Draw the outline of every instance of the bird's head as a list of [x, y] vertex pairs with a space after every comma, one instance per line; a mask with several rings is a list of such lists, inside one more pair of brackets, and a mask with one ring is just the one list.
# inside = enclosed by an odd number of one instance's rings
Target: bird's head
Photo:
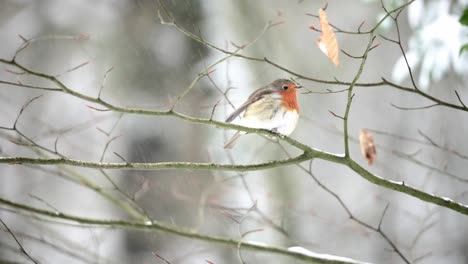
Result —
[[287, 109], [292, 110], [299, 111], [299, 108], [297, 100], [297, 95], [296, 90], [302, 88], [302, 86], [298, 85], [294, 82], [292, 80], [286, 79], [277, 79], [271, 83], [271, 87], [272, 91], [280, 94], [283, 100], [283, 104]]
[[271, 83], [271, 86], [275, 92], [277, 92], [281, 94], [291, 94], [295, 95], [296, 93], [296, 89], [302, 88], [302, 86], [298, 85], [294, 82], [292, 80], [286, 79], [277, 79]]

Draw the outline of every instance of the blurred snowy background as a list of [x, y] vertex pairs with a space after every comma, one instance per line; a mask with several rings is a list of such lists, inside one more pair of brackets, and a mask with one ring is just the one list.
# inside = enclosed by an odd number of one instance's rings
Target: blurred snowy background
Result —
[[[15, 166], [0, 164], [0, 197], [42, 208], [95, 218], [132, 218], [102, 194], [124, 201], [128, 195], [153, 219], [195, 229], [202, 233], [238, 239], [248, 231], [262, 229], [241, 238], [285, 247], [300, 246], [316, 252], [339, 255], [377, 263], [404, 263], [380, 234], [355, 223], [333, 196], [323, 190], [306, 172], [296, 166], [246, 173], [177, 170], [145, 171], [105, 171], [57, 166]], [[149, 0], [53, 1], [0, 0], [0, 58], [10, 59], [24, 38], [41, 38], [19, 54], [18, 61], [35, 70], [55, 75], [72, 89], [95, 97], [103, 85], [102, 98], [120, 106], [167, 110], [180, 93], [208, 66], [226, 55], [187, 38], [177, 28], [161, 24], [157, 14], [158, 2]], [[233, 132], [188, 123], [174, 118], [116, 114], [91, 110], [86, 102], [65, 94], [31, 90], [0, 84], [0, 126], [11, 127], [23, 104], [35, 96], [44, 95], [29, 106], [18, 121], [18, 129], [38, 143], [53, 149], [57, 138], [57, 149], [67, 157], [86, 160], [122, 162], [115, 152], [129, 161], [142, 162], [183, 161], [229, 163], [254, 163], [287, 157], [279, 146], [256, 135], [245, 135], [232, 151], [223, 150], [223, 143]], [[354, 32], [364, 20], [363, 31], [373, 26], [384, 14], [380, 1], [167, 1], [167, 7], [182, 26], [219, 47], [231, 50], [256, 38], [270, 20], [285, 22], [270, 29], [241, 54], [269, 59], [295, 72], [314, 78], [350, 82], [356, 73], [360, 61], [340, 54], [341, 65], [336, 68], [316, 46], [317, 33], [308, 28], [311, 22], [317, 25], [317, 20], [304, 13], [316, 13], [327, 3], [328, 21], [341, 28]], [[468, 116], [466, 112], [440, 107], [411, 111], [400, 110], [391, 106], [416, 107], [432, 104], [424, 98], [388, 87], [357, 87], [350, 115], [350, 134], [355, 139], [363, 127], [374, 131], [378, 154], [376, 163], [369, 168], [354, 140], [351, 146], [351, 155], [369, 170], [388, 179], [404, 181], [425, 191], [448, 197], [467, 204], [468, 170]], [[468, 222], [465, 216], [371, 184], [343, 166], [318, 160], [313, 162], [313, 175], [340, 197], [355, 217], [376, 228], [385, 206], [390, 204], [381, 228], [412, 263], [468, 263]], [[0, 216], [16, 233], [29, 253], [42, 263], [163, 263], [153, 252], [173, 263], [240, 263], [235, 249], [166, 234], [116, 229], [103, 229], [41, 221], [0, 207]], [[468, 42], [466, 29], [458, 21], [468, 1], [416, 0], [399, 18], [403, 44], [420, 87], [435, 97], [457, 104], [455, 89], [468, 103], [468, 52], [459, 54], [460, 47]], [[192, 116], [209, 118], [214, 104], [221, 99], [213, 117], [222, 121], [233, 110], [220, 92], [229, 89], [228, 98], [238, 107], [252, 91], [276, 79], [294, 77], [265, 63], [232, 58], [216, 66], [210, 78], [203, 78], [177, 106], [176, 110]], [[342, 120], [332, 116], [329, 111], [342, 115], [346, 105], [346, 93], [320, 94], [300, 94], [301, 120], [292, 137], [310, 146], [335, 153], [343, 152]], [[381, 45], [371, 52], [360, 82], [380, 82], [382, 77], [412, 87], [398, 46], [380, 38]], [[0, 156], [37, 156], [39, 150], [18, 144], [18, 134], [0, 129]], [[0, 259], [23, 263], [27, 261], [7, 232], [0, 231]], [[362, 54], [368, 36], [337, 34], [340, 47], [353, 55]], [[291, 259], [243, 250], [242, 255], [246, 263], [291, 263]], [[1, 65], [0, 79], [50, 86], [42, 80], [12, 73], [7, 65]], [[310, 90], [322, 92], [347, 88], [300, 80]], [[395, 27], [389, 19], [378, 32], [396, 40]], [[431, 147], [421, 133], [427, 135], [445, 149]], [[384, 0], [390, 10], [405, 2]], [[112, 179], [125, 195], [116, 190], [106, 177]], [[249, 210], [255, 203], [258, 210]]]

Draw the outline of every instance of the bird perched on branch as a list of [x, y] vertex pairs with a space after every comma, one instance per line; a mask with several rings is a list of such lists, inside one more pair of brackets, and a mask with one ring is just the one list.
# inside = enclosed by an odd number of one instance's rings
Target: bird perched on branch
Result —
[[[297, 124], [299, 117], [299, 110], [296, 89], [303, 88], [292, 81], [287, 79], [277, 79], [271, 83], [253, 92], [244, 103], [227, 118], [225, 122], [232, 123], [248, 127], [266, 129], [279, 134], [288, 136], [293, 132]], [[239, 137], [243, 132], [239, 131], [225, 144], [224, 148], [232, 148]], [[237, 116], [240, 118], [236, 120]]]

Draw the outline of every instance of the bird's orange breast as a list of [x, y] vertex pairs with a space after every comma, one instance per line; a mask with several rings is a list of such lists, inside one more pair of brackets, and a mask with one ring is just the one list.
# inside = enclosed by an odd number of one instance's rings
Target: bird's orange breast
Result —
[[284, 91], [280, 91], [280, 93], [282, 96], [282, 105], [289, 111], [296, 110], [299, 114], [299, 107], [297, 99], [297, 94], [295, 89], [291, 89]]

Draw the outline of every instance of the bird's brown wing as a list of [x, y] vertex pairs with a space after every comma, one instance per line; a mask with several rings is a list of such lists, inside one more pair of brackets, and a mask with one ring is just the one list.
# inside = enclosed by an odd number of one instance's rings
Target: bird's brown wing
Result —
[[245, 111], [248, 106], [255, 102], [256, 102], [261, 99], [266, 95], [272, 93], [273, 91], [268, 85], [257, 90], [249, 96], [248, 100], [241, 105], [241, 106], [228, 116], [228, 118], [224, 121], [230, 123], [231, 122], [244, 111]]

